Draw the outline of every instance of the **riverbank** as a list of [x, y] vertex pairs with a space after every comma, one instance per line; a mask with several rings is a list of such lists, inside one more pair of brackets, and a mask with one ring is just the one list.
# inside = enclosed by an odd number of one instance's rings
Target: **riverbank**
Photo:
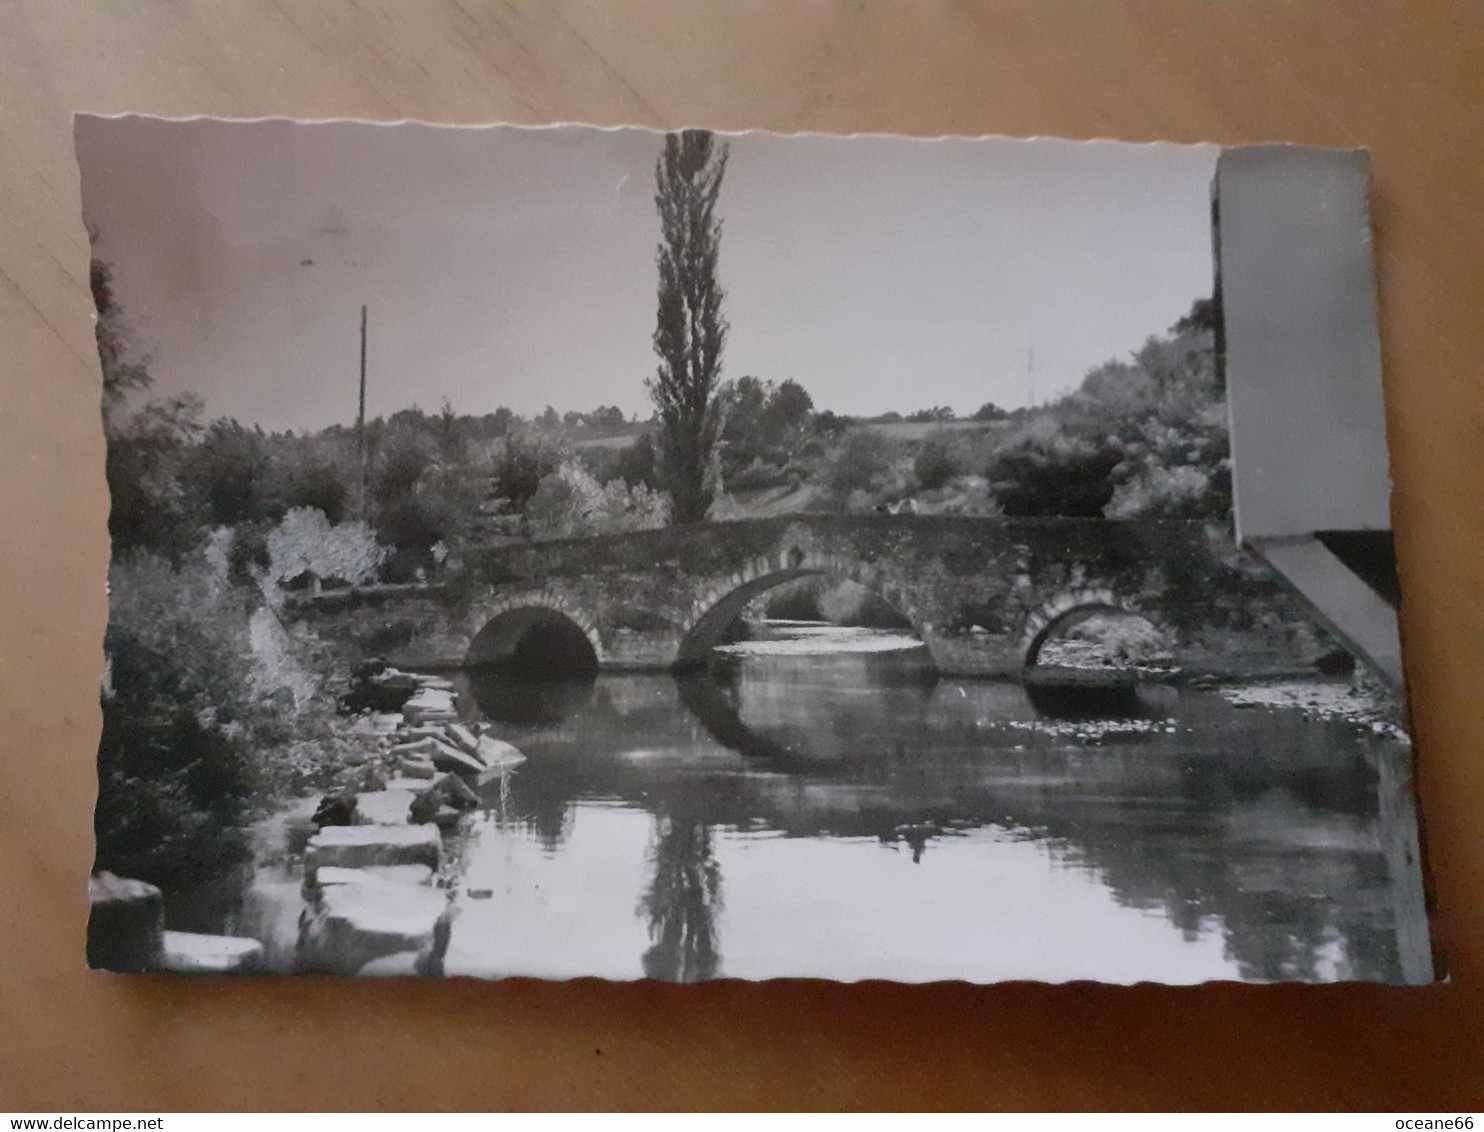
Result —
[[144, 882], [101, 874], [91, 882], [90, 960], [94, 966], [117, 970], [165, 970], [189, 973], [317, 972], [347, 974], [439, 974], [447, 941], [459, 854], [450, 847], [463, 816], [480, 807], [484, 791], [498, 792], [525, 755], [480, 725], [461, 724], [454, 685], [440, 676], [383, 669], [362, 679], [362, 689], [376, 692], [380, 705], [339, 721], [332, 755], [341, 765], [321, 767], [331, 788], [280, 802], [246, 831], [253, 853], [251, 876], [219, 934], [165, 931], [166, 893]]

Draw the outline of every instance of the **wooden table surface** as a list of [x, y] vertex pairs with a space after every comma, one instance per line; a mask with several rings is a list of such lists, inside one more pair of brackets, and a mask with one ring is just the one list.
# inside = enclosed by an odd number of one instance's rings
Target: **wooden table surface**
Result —
[[[766, 3], [678, 3], [118, 2], [0, 2], [0, 868], [0, 1110], [603, 1107], [1362, 1107], [1430, 1113], [1484, 1108], [1484, 414], [1484, 8], [1402, 4]], [[1453, 981], [1430, 988], [925, 986], [724, 983], [688, 988], [655, 985], [128, 978], [87, 972], [83, 959], [107, 551], [98, 380], [69, 116], [76, 110], [192, 115], [592, 123], [795, 130], [1089, 136], [1236, 143], [1272, 140], [1372, 148], [1384, 349], [1409, 670], [1421, 750], [1421, 793], [1438, 909], [1434, 934]]]

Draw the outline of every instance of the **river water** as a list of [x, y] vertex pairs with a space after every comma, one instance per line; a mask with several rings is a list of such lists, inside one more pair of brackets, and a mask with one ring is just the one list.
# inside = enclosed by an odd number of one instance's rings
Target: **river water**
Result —
[[887, 632], [792, 624], [723, 651], [711, 673], [678, 681], [667, 674], [601, 674], [593, 683], [531, 684], [488, 672], [464, 674], [461, 704], [527, 753], [528, 762], [487, 789], [483, 807], [454, 845], [457, 911], [445, 964], [448, 975], [694, 979], [740, 977], [1139, 981], [1400, 979], [1398, 885], [1392, 883], [1377, 800], [1377, 766], [1398, 756], [1400, 741], [1381, 729], [1286, 708], [1233, 705], [1212, 690], [1146, 688], [1135, 714], [1099, 721], [1042, 716], [1018, 684], [935, 679], [918, 642]]

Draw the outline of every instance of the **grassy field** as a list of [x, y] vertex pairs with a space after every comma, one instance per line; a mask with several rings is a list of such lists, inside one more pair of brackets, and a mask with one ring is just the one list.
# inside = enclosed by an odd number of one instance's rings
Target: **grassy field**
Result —
[[901, 422], [861, 422], [851, 427], [873, 432], [894, 439], [908, 441], [920, 441], [935, 433], [946, 432], [992, 431], [1002, 429], [1008, 423], [1003, 421], [985, 422], [970, 420], [949, 420], [951, 421]]
[[622, 431], [617, 430], [601, 436], [574, 440], [571, 447], [578, 449], [596, 448], [601, 449], [621, 449], [630, 446], [649, 427], [644, 424], [626, 425]]

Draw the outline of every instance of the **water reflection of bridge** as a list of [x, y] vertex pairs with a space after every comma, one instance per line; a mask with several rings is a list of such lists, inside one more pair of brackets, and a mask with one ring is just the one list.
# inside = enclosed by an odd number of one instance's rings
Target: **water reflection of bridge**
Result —
[[[557, 850], [577, 798], [612, 798], [654, 814], [655, 884], [643, 900], [658, 950], [645, 960], [653, 974], [687, 978], [714, 966], [719, 945], [706, 911], [719, 896], [714, 839], [729, 830], [774, 830], [791, 837], [872, 838], [905, 845], [931, 869], [935, 845], [970, 828], [994, 827], [1043, 844], [1068, 867], [1090, 871], [1124, 906], [1156, 912], [1191, 939], [1219, 920], [1228, 952], [1246, 978], [1316, 978], [1338, 947], [1358, 978], [1399, 979], [1401, 972], [1373, 768], [1392, 741], [1298, 717], [1235, 712], [1216, 696], [1162, 690], [1169, 720], [1096, 745], [1022, 726], [1033, 715], [1017, 686], [993, 682], [937, 683], [907, 679], [874, 691], [885, 702], [867, 717], [820, 683], [754, 681], [743, 704], [725, 678], [690, 677], [666, 698], [662, 676], [606, 676], [585, 690], [569, 690], [564, 721], [545, 724], [523, 740], [532, 758], [516, 779], [511, 804], [535, 835]], [[708, 736], [751, 757], [735, 762], [706, 754]], [[677, 694], [695, 715], [674, 711]]]

